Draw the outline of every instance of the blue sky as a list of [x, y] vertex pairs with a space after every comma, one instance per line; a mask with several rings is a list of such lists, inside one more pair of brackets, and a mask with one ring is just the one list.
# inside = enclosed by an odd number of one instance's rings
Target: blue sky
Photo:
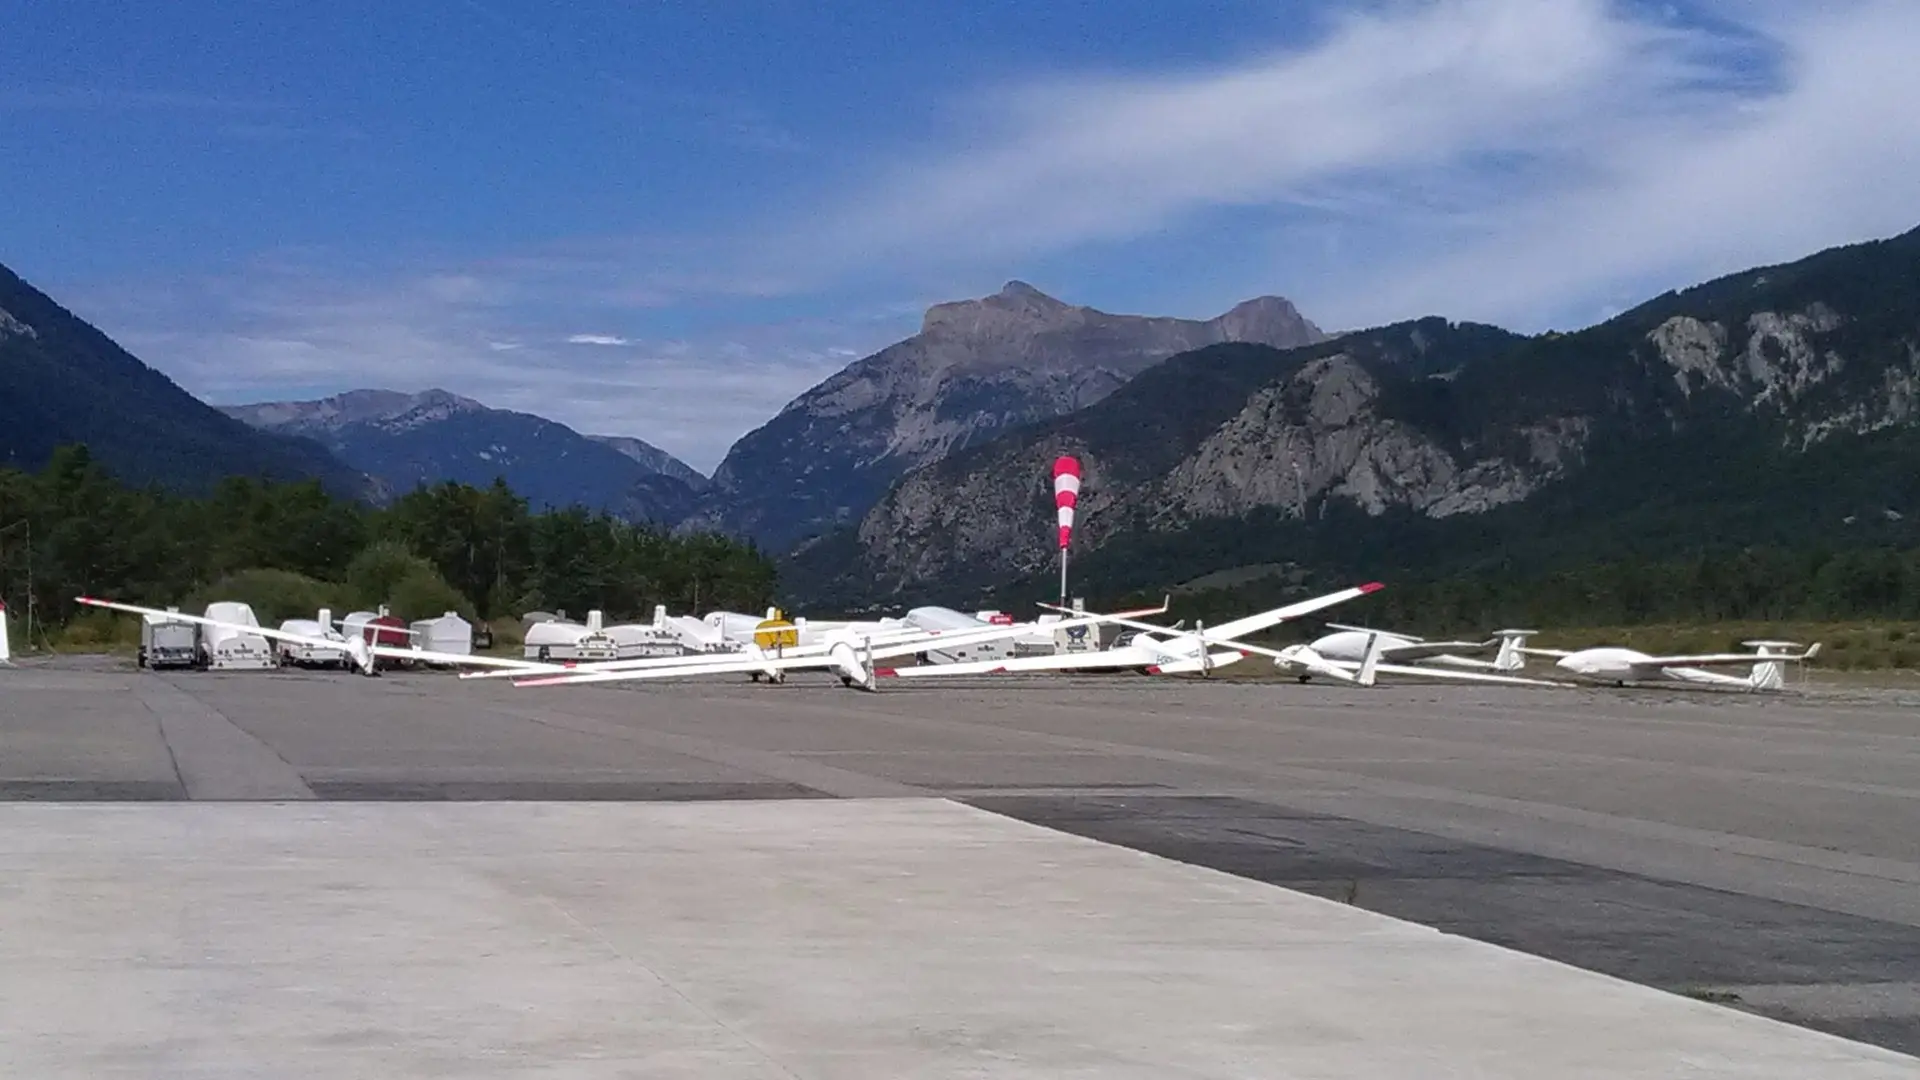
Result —
[[0, 258], [195, 392], [217, 403], [314, 396], [360, 386], [441, 387], [599, 432], [639, 435], [709, 470], [732, 441], [831, 370], [913, 331], [928, 303], [992, 291], [1010, 277], [1106, 310], [1207, 317], [1258, 293], [1284, 294], [1329, 330], [1435, 313], [1531, 330], [1586, 324], [1667, 287], [1920, 224], [1920, 19], [1902, 2], [1500, 0], [884, 3], [441, 0], [317, 3], [0, 3]]

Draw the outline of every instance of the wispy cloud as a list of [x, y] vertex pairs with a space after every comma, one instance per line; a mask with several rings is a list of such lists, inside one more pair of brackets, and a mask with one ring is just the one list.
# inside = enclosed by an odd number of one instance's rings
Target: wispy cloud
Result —
[[[1338, 323], [1442, 312], [1537, 324], [1584, 309], [1611, 292], [1668, 276], [1696, 275], [1907, 227], [1920, 219], [1920, 93], [1920, 25], [1909, 2], [1849, 0], [1823, 5], [1731, 0], [1686, 6], [1587, 0], [1394, 0], [1327, 17], [1307, 45], [1211, 70], [1047, 78], [979, 94], [949, 148], [915, 152], [788, 237], [790, 257], [839, 273], [867, 264], [988, 266], [1070, 254], [1092, 245], [1177, 243], [1207, 215], [1236, 214], [1272, 245], [1267, 262], [1224, 250], [1224, 262], [1249, 264], [1221, 289], [1287, 291]], [[1338, 262], [1302, 249], [1332, 228], [1342, 236]]]
[[77, 311], [201, 398], [220, 405], [315, 397], [355, 388], [446, 389], [496, 407], [541, 414], [589, 433], [636, 435], [709, 471], [739, 435], [773, 417], [791, 398], [844, 365], [848, 353], [872, 351], [903, 330], [890, 320], [741, 321], [691, 336], [567, 332], [529, 312], [525, 297], [547, 295], [539, 278], [516, 279], [486, 267], [373, 280], [328, 272], [318, 259], [267, 260], [231, 276], [86, 291], [73, 298]]
[[[1920, 23], [1909, 0], [1697, 0], [1683, 7], [1625, 0], [1376, 0], [1322, 20], [1303, 43], [1210, 68], [1049, 76], [965, 96], [956, 127], [917, 147], [875, 146], [873, 160], [848, 162], [844, 196], [784, 218], [792, 203], [741, 208], [737, 232], [580, 238], [437, 265], [368, 265], [371, 258], [288, 252], [220, 279], [93, 294], [87, 314], [191, 389], [223, 404], [369, 386], [445, 389], [601, 433], [638, 435], [709, 468], [733, 440], [847, 361], [912, 332], [923, 304], [1050, 259], [1065, 265], [1151, 264], [1177, 251], [1204, 270], [1148, 283], [1208, 313], [1259, 292], [1286, 293], [1323, 326], [1346, 327], [1435, 313], [1532, 329], [1581, 323], [1674, 285], [1920, 224]], [[0, 109], [106, 107], [110, 95], [0, 91]], [[729, 102], [676, 101], [743, 135], [771, 119]]]

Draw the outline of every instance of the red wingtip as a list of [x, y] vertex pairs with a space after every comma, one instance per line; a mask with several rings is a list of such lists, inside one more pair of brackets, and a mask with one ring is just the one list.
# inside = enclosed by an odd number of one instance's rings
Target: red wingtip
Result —
[[1359, 590], [1363, 593], [1371, 593], [1384, 588], [1383, 583], [1377, 581], [1360, 585]]
[[1161, 667], [1158, 665], [1151, 665], [1146, 668], [1147, 673], [1157, 675], [1161, 673]]
[[889, 668], [878, 668], [874, 670], [875, 677], [893, 677], [897, 676], [897, 669]]

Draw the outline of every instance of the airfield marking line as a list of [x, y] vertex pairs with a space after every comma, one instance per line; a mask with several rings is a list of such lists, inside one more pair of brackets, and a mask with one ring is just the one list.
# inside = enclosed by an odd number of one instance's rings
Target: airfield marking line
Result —
[[623, 739], [811, 788], [839, 798], [938, 798], [937, 792], [891, 780], [792, 757], [784, 753], [754, 749], [698, 737], [625, 726], [615, 722], [551, 710], [525, 709], [487, 702], [480, 707], [499, 714], [562, 729]]
[[316, 798], [298, 771], [268, 744], [239, 727], [215, 709], [165, 678], [135, 680], [131, 685], [134, 696], [156, 717], [177, 775], [189, 801], [260, 800], [303, 800]]

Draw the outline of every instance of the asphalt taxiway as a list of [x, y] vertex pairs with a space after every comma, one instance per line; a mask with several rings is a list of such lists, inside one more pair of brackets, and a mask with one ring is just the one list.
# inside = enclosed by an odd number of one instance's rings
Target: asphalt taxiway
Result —
[[[26, 975], [79, 949], [95, 972], [198, 943], [227, 959], [323, 947], [275, 941], [306, 924], [365, 961], [428, 953], [460, 984], [438, 1003], [406, 993], [399, 1042], [417, 1048], [432, 1015], [468, 1018], [520, 962], [563, 998], [619, 978], [581, 958], [582, 983], [561, 988], [568, 949], [600, 941], [600, 965], [660, 963], [655, 975], [703, 1019], [658, 1044], [683, 1047], [688, 1075], [756, 1045], [771, 1075], [897, 1075], [919, 1069], [1122, 1075], [1191, 1061], [1190, 1074], [1415, 1075], [1421, 1049], [1476, 1075], [1556, 1075], [1541, 1053], [1568, 1053], [1566, 1075], [1672, 1075], [1678, 1062], [1746, 1075], [1916, 1075], [1920, 1050], [1920, 700], [1895, 692], [1818, 690], [1771, 697], [1692, 692], [1446, 687], [1345, 688], [1116, 677], [926, 682], [865, 695], [804, 674], [779, 687], [718, 679], [630, 688], [524, 688], [431, 675], [141, 673], [69, 661], [0, 671], [1, 926], [50, 924], [40, 946], [0, 943], [0, 997], [20, 1001]], [[128, 983], [127, 1015], [156, 1024], [155, 997], [198, 1010], [282, 969], [231, 972], [216, 961], [181, 985]], [[465, 915], [435, 929], [425, 889], [435, 880], [479, 887], [470, 918], [492, 927], [473, 982], [458, 964]], [[9, 1007], [0, 1016], [33, 1016], [38, 1042], [1, 1019], [0, 1043], [47, 1055], [106, 1035]], [[169, 912], [148, 928], [119, 908], [72, 903], [125, 890]], [[625, 902], [684, 876], [669, 909], [623, 914]], [[830, 912], [865, 911], [887, 968]], [[566, 1031], [566, 1013], [528, 1004], [554, 1026], [524, 1031], [518, 1054]], [[891, 1018], [872, 1030], [847, 1027], [859, 1001]], [[376, 976], [342, 959], [329, 993]], [[385, 1054], [379, 1021], [354, 1053]], [[913, 970], [952, 988], [939, 1003]]]

